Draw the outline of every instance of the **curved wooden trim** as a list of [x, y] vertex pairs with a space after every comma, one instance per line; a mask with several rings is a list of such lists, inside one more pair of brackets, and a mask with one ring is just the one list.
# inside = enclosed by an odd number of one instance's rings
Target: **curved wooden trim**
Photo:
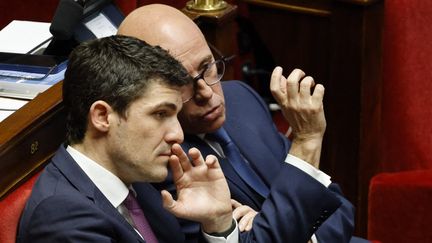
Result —
[[350, 3], [357, 5], [365, 6], [369, 6], [376, 3], [382, 2], [384, 0], [338, 0], [338, 1]]
[[266, 0], [241, 0], [244, 2], [251, 4], [253, 4], [276, 9], [286, 10], [294, 12], [303, 13], [313, 15], [326, 17], [332, 15], [331, 11], [313, 8], [300, 6], [289, 4], [280, 3]]

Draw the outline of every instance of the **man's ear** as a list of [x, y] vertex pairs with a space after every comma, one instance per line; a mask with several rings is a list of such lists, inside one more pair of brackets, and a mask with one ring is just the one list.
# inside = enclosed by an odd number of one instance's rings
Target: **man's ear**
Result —
[[93, 103], [90, 108], [89, 115], [89, 122], [94, 128], [95, 129], [101, 132], [107, 132], [109, 129], [110, 124], [109, 115], [113, 113], [113, 109], [112, 108], [109, 104], [104, 101], [100, 100], [98, 100]]

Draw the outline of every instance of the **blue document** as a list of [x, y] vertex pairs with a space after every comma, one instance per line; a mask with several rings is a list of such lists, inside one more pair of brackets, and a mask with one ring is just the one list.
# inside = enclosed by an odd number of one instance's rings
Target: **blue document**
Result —
[[56, 66], [57, 71], [53, 72], [42, 73], [40, 72], [28, 72], [8, 70], [0, 70], [0, 97], [7, 97], [27, 99], [32, 99], [38, 94], [44, 91], [50, 87], [54, 84], [64, 79], [64, 74], [66, 70], [67, 62], [66, 61]]

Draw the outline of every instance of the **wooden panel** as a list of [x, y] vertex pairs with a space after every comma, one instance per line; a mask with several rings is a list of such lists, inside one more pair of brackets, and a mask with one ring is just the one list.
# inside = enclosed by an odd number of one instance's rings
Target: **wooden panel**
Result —
[[[250, 18], [258, 33], [261, 40], [272, 55], [272, 62], [276, 65], [281, 65], [284, 69], [284, 73], [287, 74], [295, 68], [301, 68], [309, 75], [321, 78], [317, 81], [325, 83], [329, 75], [329, 63], [321, 63], [316, 60], [328, 60], [330, 57], [330, 49], [321, 47], [325, 46], [329, 46], [330, 36], [329, 30], [330, 28], [330, 18], [327, 16], [319, 16], [312, 14], [305, 14], [294, 12], [289, 12], [285, 9], [277, 8], [278, 9], [260, 7], [252, 5], [249, 9]], [[261, 82], [258, 86], [261, 91], [260, 93], [265, 94], [269, 86], [268, 82]], [[272, 67], [266, 66], [267, 70], [271, 70]], [[261, 62], [260, 57], [255, 62]], [[266, 65], [262, 62], [261, 66]]]
[[[234, 20], [237, 14], [237, 6], [228, 4], [227, 8], [221, 11], [205, 13], [193, 12], [183, 8], [182, 11], [193, 20], [199, 27], [203, 33], [207, 41], [215, 47], [223, 56], [230, 56], [237, 53], [236, 38], [236, 26]], [[235, 79], [235, 69], [239, 69], [235, 58], [227, 65], [224, 76], [224, 80], [231, 80]]]
[[61, 88], [62, 82], [60, 82], [38, 96], [0, 123], [0, 198], [1, 198], [41, 168], [44, 164], [54, 153], [65, 138], [65, 117], [61, 101]]

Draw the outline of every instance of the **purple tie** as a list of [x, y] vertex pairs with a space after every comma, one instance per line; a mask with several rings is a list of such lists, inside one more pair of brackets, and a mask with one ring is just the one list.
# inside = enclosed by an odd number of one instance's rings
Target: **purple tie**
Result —
[[132, 191], [130, 190], [129, 189], [129, 193], [126, 199], [125, 199], [123, 203], [126, 208], [127, 208], [136, 228], [140, 233], [146, 242], [147, 243], [156, 243], [158, 242], [155, 235], [150, 226], [145, 216], [134, 195]]

